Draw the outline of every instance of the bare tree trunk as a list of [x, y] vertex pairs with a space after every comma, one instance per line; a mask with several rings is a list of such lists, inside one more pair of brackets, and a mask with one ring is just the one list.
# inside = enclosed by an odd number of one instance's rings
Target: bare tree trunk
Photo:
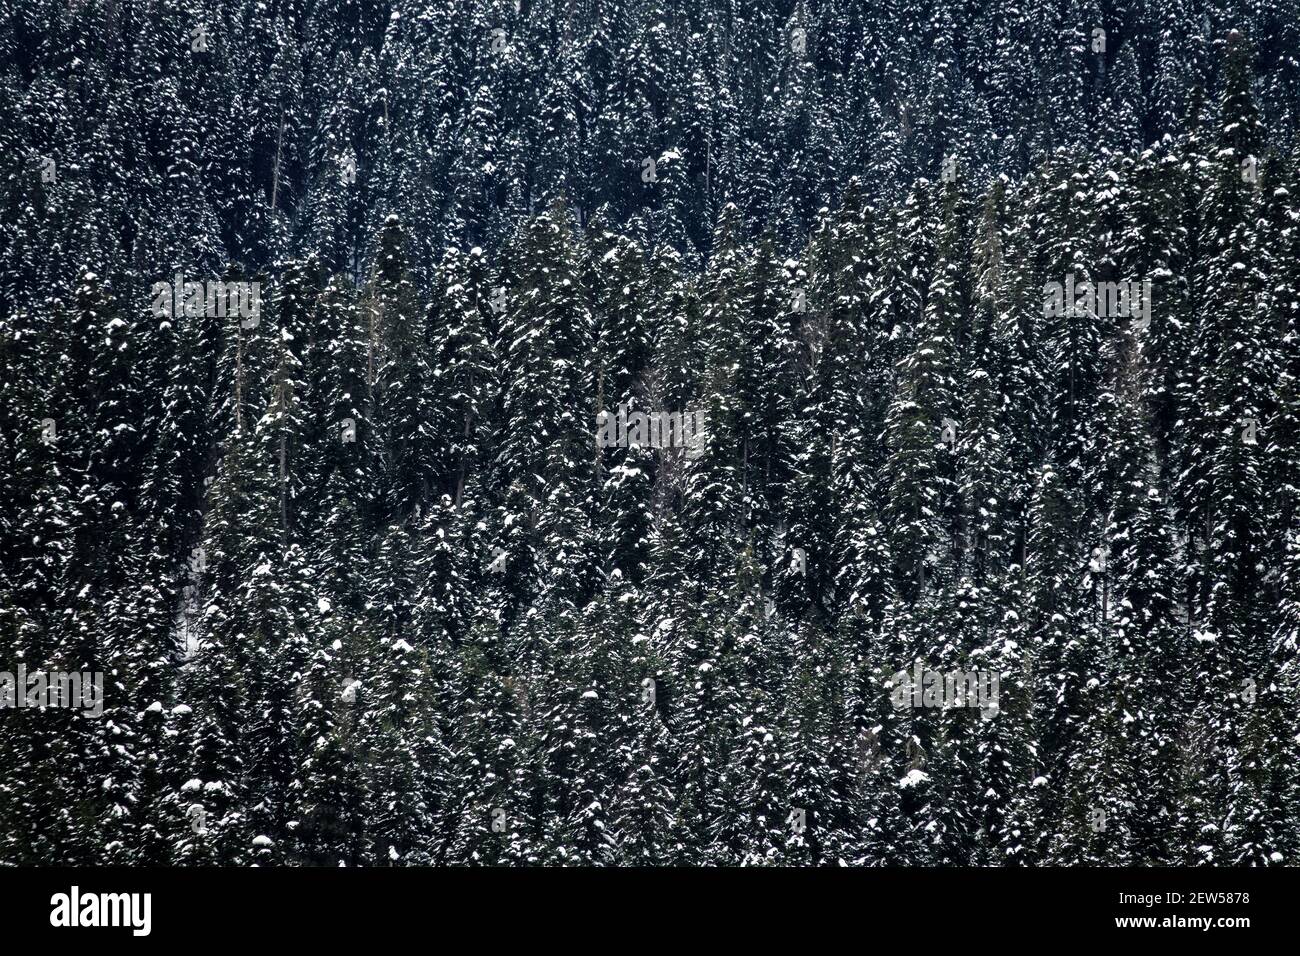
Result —
[[369, 318], [368, 353], [367, 362], [368, 366], [367, 381], [369, 397], [373, 402], [374, 372], [374, 359], [376, 326], [375, 319], [376, 309], [373, 304], [368, 308]]
[[[463, 445], [459, 457], [459, 465], [455, 501], [455, 507], [459, 510], [463, 495], [463, 491], [467, 475], [467, 454]], [[472, 412], [466, 412], [464, 418], [463, 437], [467, 446], [471, 433], [473, 416]], [[474, 394], [474, 381], [471, 375], [470, 384], [470, 394]]]
[[236, 319], [237, 352], [236, 357], [235, 392], [235, 404], [237, 432], [242, 433], [242, 407], [243, 373], [242, 355], [243, 357], [242, 326], [237, 316]]
[[[604, 377], [603, 356], [599, 356], [601, 363], [598, 374], [598, 389], [596, 403], [596, 417], [599, 421], [601, 412], [605, 410], [604, 395]], [[601, 467], [601, 448], [598, 440], [593, 441], [594, 449], [594, 476], [599, 482]]]
[[1109, 588], [1107, 575], [1103, 574], [1102, 591], [1102, 605], [1103, 627], [1103, 634], [1107, 630], [1108, 622], [1108, 606]]
[[[746, 436], [743, 443], [742, 456], [742, 494], [744, 499], [749, 499], [749, 437]], [[747, 531], [750, 526], [751, 509], [745, 509], [744, 526]]]
[[288, 531], [287, 508], [287, 438], [282, 424], [279, 440], [279, 478], [280, 506], [282, 529], [286, 532]]
[[278, 194], [278, 186], [281, 164], [283, 132], [284, 132], [284, 116], [283, 111], [281, 113], [277, 138], [277, 147], [275, 161], [273, 169], [273, 185], [271, 201], [271, 209], [275, 210], [277, 206]]
[[706, 204], [710, 196], [711, 153], [711, 130], [706, 135], [706, 158], [705, 181], [705, 196]]

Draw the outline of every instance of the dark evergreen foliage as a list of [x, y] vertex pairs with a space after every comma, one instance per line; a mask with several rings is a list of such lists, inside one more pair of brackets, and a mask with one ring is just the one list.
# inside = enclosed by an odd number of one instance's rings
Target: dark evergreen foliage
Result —
[[[914, 0], [397, 0], [0, 0], [0, 670], [102, 672], [103, 711], [0, 707], [0, 864], [557, 864], [1290, 865], [1300, 852], [1300, 4], [1215, 2], [922, 4]], [[900, 676], [917, 666], [995, 676], [996, 707], [899, 706]], [[1119, 314], [1099, 298], [1052, 309], [1047, 286], [1075, 281], [1143, 288], [1150, 314]], [[213, 283], [258, 283], [261, 310], [212, 309]]]

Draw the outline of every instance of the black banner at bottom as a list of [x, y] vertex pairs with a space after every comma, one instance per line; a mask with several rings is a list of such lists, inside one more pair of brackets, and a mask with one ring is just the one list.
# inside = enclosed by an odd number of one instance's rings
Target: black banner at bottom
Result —
[[1197, 933], [1224, 942], [1261, 929], [1276, 934], [1295, 924], [1289, 906], [1300, 883], [1296, 869], [837, 869], [833, 870], [735, 869], [598, 870], [568, 869], [258, 869], [0, 868], [0, 913], [8, 943], [35, 936], [90, 944], [103, 940], [223, 943], [285, 938], [297, 943], [371, 943], [395, 933], [442, 931], [489, 932], [492, 944], [513, 936], [526, 943], [624, 939], [624, 943], [667, 943], [676, 927], [695, 926], [690, 938], [698, 942], [702, 933], [730, 941], [796, 929], [807, 942], [818, 931], [935, 937], [936, 943], [977, 935], [987, 941], [1032, 931], [1063, 939]]

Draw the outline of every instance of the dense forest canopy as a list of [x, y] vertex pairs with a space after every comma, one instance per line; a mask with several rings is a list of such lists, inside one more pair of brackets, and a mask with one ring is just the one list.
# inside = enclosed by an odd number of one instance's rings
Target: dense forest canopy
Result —
[[356, 2], [0, 0], [0, 673], [102, 673], [99, 711], [0, 700], [0, 864], [1294, 864], [1300, 849], [1300, 20], [1298, 1], [1238, 2], [641, 0]]

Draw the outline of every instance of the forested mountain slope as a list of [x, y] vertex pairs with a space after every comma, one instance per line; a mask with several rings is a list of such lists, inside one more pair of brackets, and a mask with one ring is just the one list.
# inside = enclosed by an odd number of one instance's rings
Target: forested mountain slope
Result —
[[[1274, 3], [888, 2], [212, 3], [0, 1], [0, 669], [104, 672], [103, 711], [0, 707], [0, 863], [269, 864], [1293, 864], [1300, 849], [1300, 151], [1300, 5]], [[981, 707], [901, 693], [899, 675], [914, 670], [982, 675]], [[214, 283], [247, 283], [253, 307], [213, 310]]]

